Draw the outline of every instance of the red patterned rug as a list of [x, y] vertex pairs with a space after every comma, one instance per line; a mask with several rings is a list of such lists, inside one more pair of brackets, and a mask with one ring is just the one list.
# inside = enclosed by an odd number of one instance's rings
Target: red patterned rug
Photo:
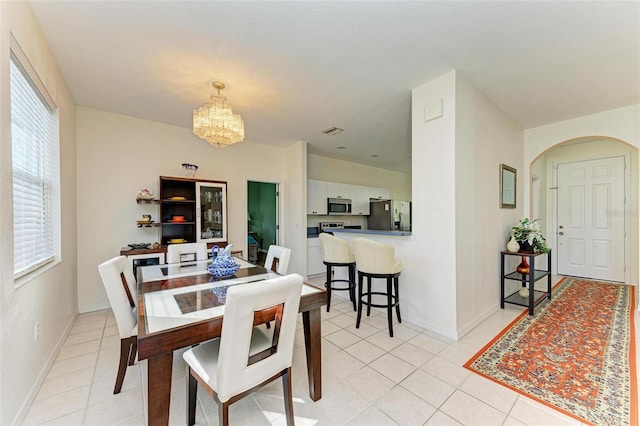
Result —
[[638, 425], [634, 318], [634, 287], [576, 278], [562, 279], [552, 291], [552, 300], [543, 302], [535, 308], [535, 316], [529, 316], [526, 310], [463, 366], [468, 369], [560, 411], [583, 422], [599, 425]]

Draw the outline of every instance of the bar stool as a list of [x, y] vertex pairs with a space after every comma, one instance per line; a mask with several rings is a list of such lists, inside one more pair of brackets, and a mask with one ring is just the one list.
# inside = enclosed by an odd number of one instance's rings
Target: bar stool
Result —
[[[367, 316], [370, 316], [370, 307], [386, 308], [389, 328], [390, 337], [393, 337], [393, 308], [395, 308], [399, 324], [401, 321], [399, 301], [398, 283], [401, 270], [401, 262], [395, 258], [395, 247], [364, 238], [357, 237], [352, 240], [352, 245], [358, 269], [358, 303], [356, 329], [360, 324], [363, 304], [367, 306]], [[371, 278], [381, 278], [386, 279], [386, 292], [372, 290], [371, 283]], [[387, 304], [372, 303], [371, 295], [387, 296]], [[367, 278], [367, 290], [363, 291], [364, 276]]]
[[[326, 279], [325, 286], [327, 290], [327, 313], [330, 310], [331, 296], [331, 290], [349, 291], [350, 299], [353, 304], [354, 311], [356, 311], [355, 290], [355, 277], [356, 265], [355, 258], [349, 247], [348, 241], [342, 239], [334, 236], [328, 233], [320, 233], [319, 237], [321, 242], [323, 254], [323, 264], [326, 265]], [[332, 279], [332, 273], [334, 267], [348, 267], [348, 279]], [[337, 282], [345, 282], [349, 284], [345, 287], [343, 286], [337, 287], [332, 285]]]

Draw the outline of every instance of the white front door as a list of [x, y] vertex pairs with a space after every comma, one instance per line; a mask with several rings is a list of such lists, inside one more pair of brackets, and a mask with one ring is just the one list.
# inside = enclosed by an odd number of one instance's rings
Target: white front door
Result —
[[625, 163], [624, 156], [560, 164], [558, 164], [558, 274], [621, 282], [624, 282], [625, 272], [625, 225], [624, 221], [625, 203], [624, 173]]

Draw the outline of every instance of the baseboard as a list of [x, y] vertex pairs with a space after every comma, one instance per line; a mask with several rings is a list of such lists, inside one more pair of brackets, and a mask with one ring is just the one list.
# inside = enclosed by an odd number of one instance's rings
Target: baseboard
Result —
[[483, 313], [479, 315], [474, 319], [466, 324], [457, 331], [458, 338], [461, 338], [471, 331], [474, 328], [484, 321], [489, 317], [495, 313], [500, 309], [498, 306], [494, 306], [489, 309]]
[[103, 303], [92, 305], [88, 305], [79, 307], [79, 312], [80, 314], [97, 311], [108, 309], [111, 309], [111, 305], [107, 302], [108, 303]]
[[24, 421], [29, 410], [34, 401], [58, 355], [72, 328], [80, 312], [76, 311], [65, 328], [56, 345], [50, 353], [49, 357], [37, 377], [16, 415], [10, 425], [21, 425]]
[[[454, 330], [446, 329], [436, 324], [428, 322], [423, 321], [412, 317], [406, 317], [406, 321], [412, 324], [416, 325], [436, 334], [455, 340], [458, 340], [458, 336]], [[405, 319], [404, 316], [403, 314], [403, 319]]]

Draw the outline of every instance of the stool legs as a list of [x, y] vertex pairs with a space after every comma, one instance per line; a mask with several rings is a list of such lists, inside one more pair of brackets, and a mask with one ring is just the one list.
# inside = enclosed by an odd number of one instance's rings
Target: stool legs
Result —
[[[387, 317], [390, 337], [393, 337], [393, 308], [395, 307], [398, 322], [401, 323], [401, 319], [399, 303], [399, 295], [398, 274], [368, 274], [358, 271], [358, 298], [356, 328], [359, 328], [362, 315], [362, 305], [367, 304], [367, 316], [370, 316], [371, 307], [387, 308]], [[371, 280], [372, 276], [375, 278], [384, 278], [386, 281], [386, 292], [376, 292], [372, 291]], [[386, 296], [386, 304], [375, 304], [371, 302], [372, 294], [376, 294], [382, 296]], [[366, 276], [366, 289], [364, 289], [365, 283], [365, 274]], [[366, 301], [362, 299], [366, 296]]]
[[[325, 261], [326, 269], [326, 278], [325, 285], [327, 292], [327, 312], [329, 312], [331, 302], [332, 290], [348, 290], [350, 299], [352, 302], [354, 311], [356, 311], [356, 301], [355, 297], [356, 275], [355, 271], [356, 271], [355, 263], [344, 264], [330, 263]], [[333, 267], [348, 267], [348, 280], [334, 280], [332, 276]], [[332, 285], [333, 282], [348, 282], [348, 288], [334, 288]]]

